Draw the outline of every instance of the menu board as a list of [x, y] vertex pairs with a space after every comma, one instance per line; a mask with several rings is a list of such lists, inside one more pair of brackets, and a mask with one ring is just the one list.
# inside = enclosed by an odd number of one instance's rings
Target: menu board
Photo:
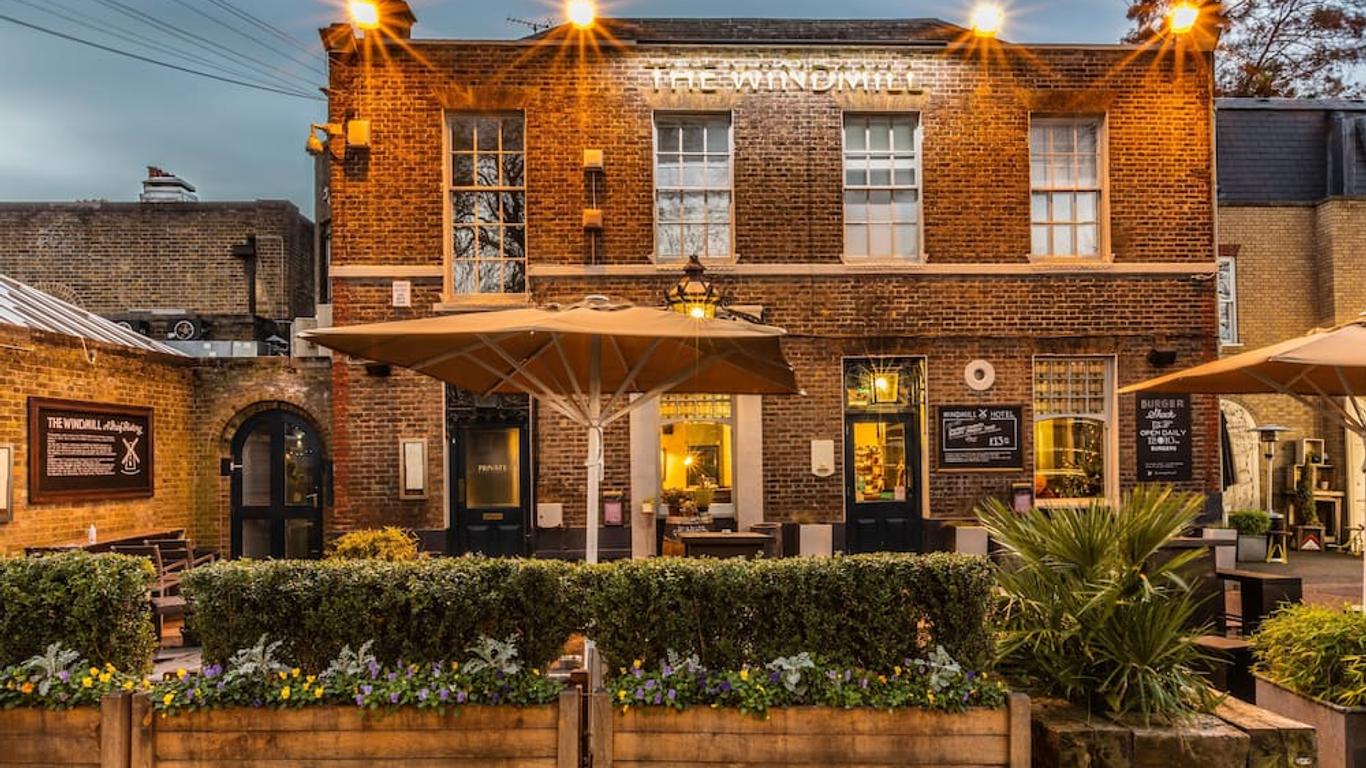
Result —
[[153, 409], [143, 407], [29, 398], [30, 499], [34, 504], [84, 499], [147, 497], [153, 495]]
[[1140, 482], [1169, 482], [1188, 481], [1192, 479], [1191, 402], [1190, 395], [1152, 394], [1138, 394], [1137, 399], [1137, 477]]
[[939, 468], [945, 471], [964, 470], [1020, 470], [1023, 466], [1023, 452], [1021, 429], [1023, 407], [1018, 405], [948, 405], [939, 407]]

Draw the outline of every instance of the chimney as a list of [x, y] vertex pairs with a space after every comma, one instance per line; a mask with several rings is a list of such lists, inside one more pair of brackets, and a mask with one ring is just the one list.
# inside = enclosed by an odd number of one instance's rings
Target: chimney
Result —
[[153, 166], [147, 166], [147, 177], [142, 183], [143, 190], [139, 198], [142, 203], [193, 202], [198, 202], [195, 187], [173, 174]]

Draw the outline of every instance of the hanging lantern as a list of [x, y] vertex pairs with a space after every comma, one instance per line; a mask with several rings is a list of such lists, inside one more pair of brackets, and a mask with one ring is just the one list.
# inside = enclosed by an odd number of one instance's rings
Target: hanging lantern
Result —
[[693, 254], [684, 269], [684, 277], [665, 293], [665, 300], [668, 308], [697, 319], [711, 318], [715, 317], [720, 303], [720, 296], [714, 285], [704, 278], [705, 269], [697, 256]]

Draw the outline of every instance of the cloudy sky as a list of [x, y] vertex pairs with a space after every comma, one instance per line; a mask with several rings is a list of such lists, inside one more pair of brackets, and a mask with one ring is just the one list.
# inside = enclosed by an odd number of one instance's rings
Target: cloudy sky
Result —
[[[202, 200], [290, 198], [311, 216], [311, 160], [302, 150], [308, 124], [324, 117], [322, 102], [239, 87], [142, 63], [42, 33], [0, 17], [0, 120], [5, 138], [0, 143], [0, 200], [135, 199], [146, 165], [159, 165], [197, 185]], [[286, 90], [316, 93], [323, 61], [315, 30], [344, 16], [341, 0], [0, 0], [0, 15], [101, 44], [229, 77], [249, 66]], [[971, 10], [968, 0], [614, 0], [604, 3], [603, 14], [648, 16], [935, 17], [962, 22]], [[1126, 28], [1123, 0], [1017, 0], [1008, 4], [1007, 38], [1021, 42], [1116, 42]], [[508, 16], [539, 20], [556, 16], [558, 4], [537, 0], [410, 0], [419, 21], [414, 36], [448, 38], [518, 38], [529, 31], [506, 20]], [[283, 35], [252, 25], [265, 21]]]

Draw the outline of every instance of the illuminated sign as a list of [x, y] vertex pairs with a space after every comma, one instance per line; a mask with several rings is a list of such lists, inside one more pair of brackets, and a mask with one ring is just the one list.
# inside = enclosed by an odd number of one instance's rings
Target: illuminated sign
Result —
[[917, 85], [915, 72], [903, 66], [862, 62], [825, 62], [790, 60], [777, 60], [765, 62], [680, 62], [647, 66], [653, 90], [658, 91], [701, 93], [726, 93], [791, 92], [826, 93], [833, 92], [898, 94], [920, 93], [924, 90]]

